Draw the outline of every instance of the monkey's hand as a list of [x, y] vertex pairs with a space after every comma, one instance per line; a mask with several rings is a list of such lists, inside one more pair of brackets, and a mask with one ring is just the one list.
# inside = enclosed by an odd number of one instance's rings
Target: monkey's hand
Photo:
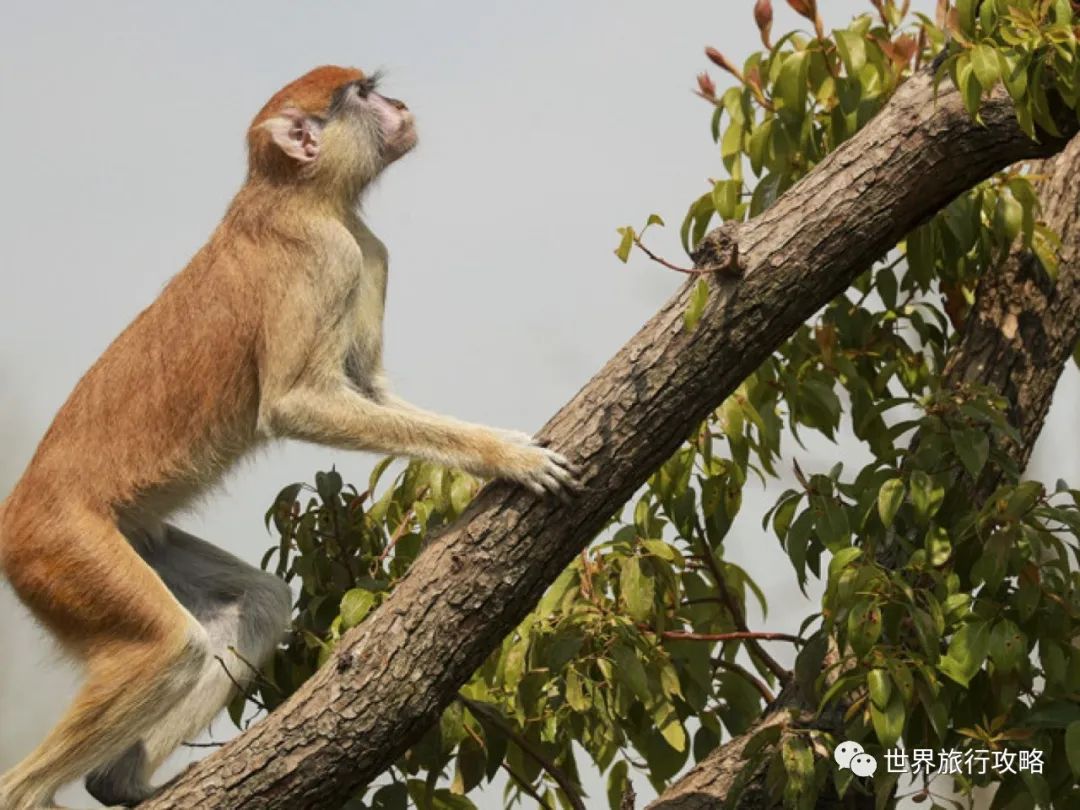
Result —
[[496, 430], [497, 435], [504, 441], [502, 457], [492, 472], [495, 477], [512, 480], [525, 486], [537, 494], [552, 493], [565, 499], [570, 493], [582, 489], [577, 477], [578, 471], [563, 455], [538, 443], [535, 438], [523, 432], [508, 430]]

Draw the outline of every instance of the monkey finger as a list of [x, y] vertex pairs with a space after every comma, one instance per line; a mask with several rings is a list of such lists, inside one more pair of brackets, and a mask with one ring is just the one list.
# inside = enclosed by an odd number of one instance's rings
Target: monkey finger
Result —
[[572, 465], [554, 467], [550, 472], [554, 476], [559, 480], [562, 486], [569, 490], [576, 492], [580, 492], [585, 488], [579, 472], [574, 469]]
[[547, 448], [543, 448], [543, 451], [549, 462], [560, 467], [568, 468], [572, 465], [567, 458], [557, 451]]
[[554, 466], [549, 471], [549, 475], [557, 479], [561, 486], [567, 490], [578, 491], [582, 490], [582, 485], [579, 479], [568, 467]]
[[571, 501], [570, 492], [563, 482], [550, 473], [547, 473], [540, 478], [549, 493], [554, 495], [566, 504]]
[[520, 481], [521, 484], [537, 495], [542, 496], [546, 494], [546, 491], [543, 485], [537, 480], [528, 478]]
[[580, 465], [563, 458], [560, 465], [561, 469], [567, 472], [575, 479], [580, 479], [584, 474], [584, 467]]

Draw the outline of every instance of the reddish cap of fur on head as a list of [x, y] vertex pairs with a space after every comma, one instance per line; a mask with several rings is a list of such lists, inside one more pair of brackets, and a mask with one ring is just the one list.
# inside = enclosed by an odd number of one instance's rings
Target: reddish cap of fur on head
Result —
[[358, 69], [327, 65], [316, 68], [287, 85], [273, 95], [256, 116], [250, 128], [254, 129], [285, 108], [293, 107], [313, 115], [325, 115], [329, 108], [334, 92], [344, 85], [364, 78], [363, 72]]
[[273, 95], [254, 118], [248, 132], [249, 157], [252, 168], [257, 164], [278, 163], [267, 151], [266, 147], [270, 146], [270, 139], [262, 125], [287, 109], [298, 110], [309, 115], [326, 116], [336, 90], [347, 84], [364, 79], [364, 73], [358, 69], [327, 65], [316, 68], [285, 86]]

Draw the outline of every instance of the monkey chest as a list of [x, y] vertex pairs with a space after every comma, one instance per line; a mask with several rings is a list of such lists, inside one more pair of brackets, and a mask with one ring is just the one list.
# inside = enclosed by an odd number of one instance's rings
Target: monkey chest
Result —
[[327, 316], [326, 323], [334, 332], [334, 342], [353, 365], [365, 368], [376, 368], [381, 360], [383, 324], [388, 268], [386, 247], [361, 223], [355, 222], [348, 226], [335, 228], [327, 240], [328, 249], [324, 268], [317, 283], [319, 299]]

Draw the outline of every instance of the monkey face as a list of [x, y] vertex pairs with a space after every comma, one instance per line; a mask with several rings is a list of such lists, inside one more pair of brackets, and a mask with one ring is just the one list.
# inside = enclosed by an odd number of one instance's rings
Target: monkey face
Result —
[[279, 181], [321, 186], [327, 191], [353, 198], [383, 169], [413, 148], [417, 140], [413, 116], [404, 103], [377, 92], [378, 74], [367, 76], [358, 69], [324, 66], [313, 70], [278, 91], [256, 116], [248, 133], [250, 170], [252, 174], [272, 177]]
[[380, 94], [376, 89], [379, 78], [376, 74], [351, 83], [342, 89], [342, 95], [336, 100], [334, 111], [343, 117], [353, 116], [357, 119], [353, 124], [358, 125], [362, 132], [357, 133], [359, 137], [369, 136], [373, 128], [382, 158], [387, 164], [399, 158], [415, 146], [417, 138], [413, 114], [403, 101]]

